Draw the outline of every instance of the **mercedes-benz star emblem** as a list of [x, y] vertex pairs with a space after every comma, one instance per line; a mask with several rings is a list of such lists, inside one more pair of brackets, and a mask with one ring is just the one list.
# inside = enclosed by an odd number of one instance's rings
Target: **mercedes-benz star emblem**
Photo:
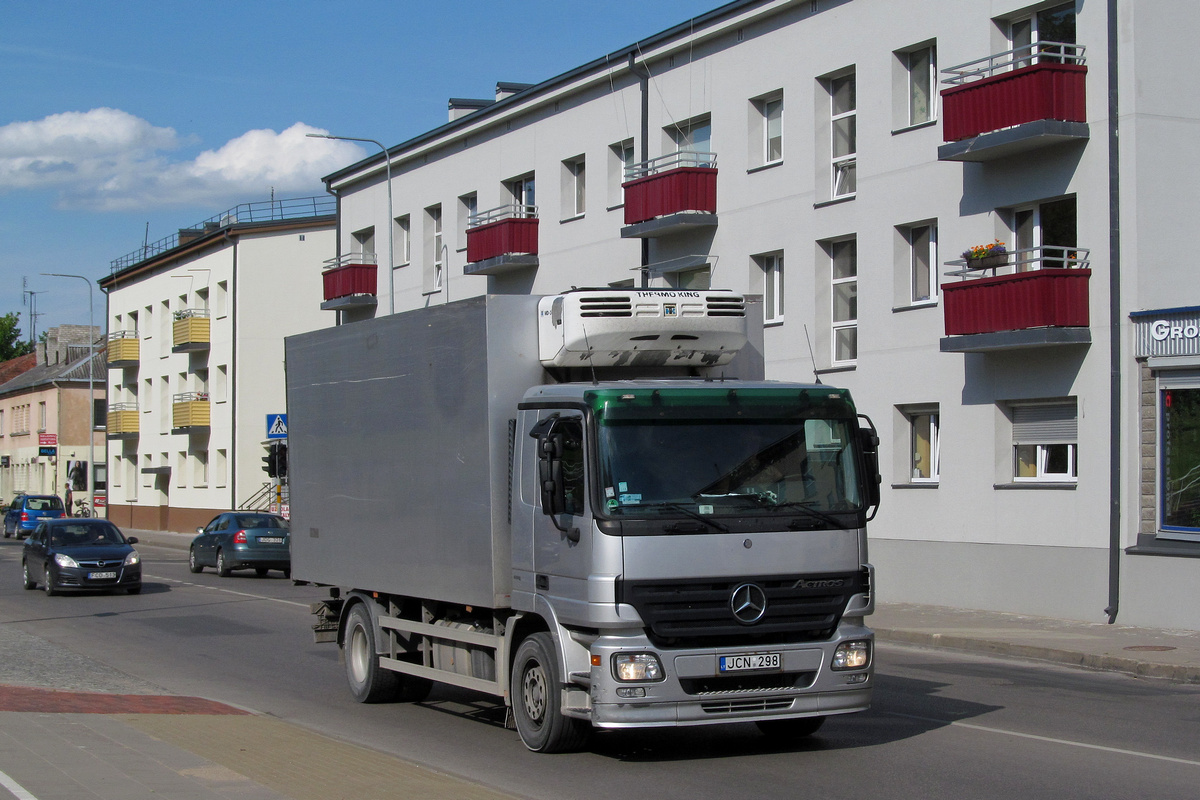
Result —
[[734, 589], [730, 596], [730, 608], [735, 618], [740, 622], [747, 625], [756, 623], [764, 616], [767, 606], [767, 598], [762, 588], [752, 583], [744, 583]]

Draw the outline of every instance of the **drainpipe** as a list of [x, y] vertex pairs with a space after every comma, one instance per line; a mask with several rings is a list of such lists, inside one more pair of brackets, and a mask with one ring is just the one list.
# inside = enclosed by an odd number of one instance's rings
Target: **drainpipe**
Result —
[[[648, 68], [637, 64], [633, 52], [629, 57], [629, 64], [630, 72], [638, 78], [639, 84], [641, 104], [640, 111], [640, 148], [643, 161], [648, 160], [649, 142], [649, 84], [650, 74]], [[644, 237], [641, 239], [640, 288], [644, 289], [648, 288], [649, 278], [649, 239]]]
[[1121, 430], [1121, 338], [1120, 323], [1122, 310], [1121, 297], [1120, 265], [1121, 261], [1119, 167], [1118, 40], [1118, 0], [1107, 0], [1108, 112], [1109, 243], [1110, 431], [1110, 521], [1108, 605], [1105, 609], [1109, 624], [1115, 623], [1119, 607], [1120, 573], [1122, 546], [1121, 515], [1121, 469], [1122, 463]]

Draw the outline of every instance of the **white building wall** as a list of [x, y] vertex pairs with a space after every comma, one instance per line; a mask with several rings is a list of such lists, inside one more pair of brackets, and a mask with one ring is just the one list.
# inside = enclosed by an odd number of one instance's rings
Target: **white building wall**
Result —
[[[495, 290], [545, 293], [636, 278], [641, 241], [621, 239], [622, 211], [607, 201], [608, 147], [633, 138], [639, 160], [670, 152], [665, 127], [708, 114], [719, 168], [716, 229], [652, 241], [650, 262], [699, 253], [713, 256], [712, 285], [759, 294], [764, 286], [753, 255], [781, 250], [785, 258], [785, 317], [764, 331], [768, 378], [809, 381], [816, 366], [823, 382], [846, 386], [881, 430], [884, 502], [870, 530], [881, 599], [939, 603], [1089, 619], [1103, 618], [1109, 601], [1110, 508], [1109, 153], [1107, 10], [1103, 3], [1077, 3], [1077, 41], [1087, 47], [1087, 140], [983, 163], [939, 162], [942, 123], [906, 128], [903, 75], [895, 53], [928, 42], [936, 45], [939, 68], [1005, 51], [1004, 19], [1053, 5], [990, 0], [936, 0], [921, 5], [873, 0], [749, 4], [636, 51], [650, 71], [648, 153], [640, 148], [641, 89], [623, 57], [542, 84], [522, 103], [511, 103], [392, 150], [394, 216], [411, 215], [412, 263], [396, 271], [397, 311]], [[990, 353], [942, 353], [943, 303], [912, 304], [898, 226], [935, 219], [938, 233], [938, 271], [970, 245], [1012, 239], [1010, 208], [1065, 197], [1076, 198], [1078, 246], [1091, 251], [1090, 344]], [[1194, 27], [1195, 8], [1162, 1], [1120, 4], [1123, 305], [1128, 309], [1196, 304], [1200, 297], [1180, 300], [1181, 287], [1194, 287], [1183, 251], [1196, 196], [1184, 181], [1197, 154], [1178, 143], [1194, 138], [1200, 94], [1191, 81], [1182, 40]], [[540, 225], [538, 269], [506, 278], [465, 277], [457, 197], [475, 191], [481, 211], [506, 202], [501, 182], [532, 171], [536, 174]], [[1078, 407], [1078, 480], [1071, 486], [1014, 487], [1008, 402], [1071, 397]], [[819, 242], [852, 235], [858, 242], [859, 355], [853, 367], [832, 369], [829, 261]], [[857, 76], [857, 196], [830, 204], [828, 94], [822, 79], [851, 68]], [[1138, 543], [1138, 379], [1129, 320], [1123, 313], [1118, 325], [1121, 352], [1121, 548]], [[941, 415], [941, 479], [932, 486], [908, 481], [908, 429], [898, 406], [936, 403]], [[349, 172], [330, 181], [341, 197], [341, 251], [350, 250], [350, 232], [387, 219], [381, 161], [368, 182]], [[1195, 625], [1157, 608], [1158, 560], [1122, 555], [1122, 602], [1130, 621]], [[425, 208], [441, 203], [448, 258], [443, 291], [423, 295], [421, 218]], [[755, 99], [781, 90], [784, 102], [784, 158], [764, 169], [756, 163]], [[584, 218], [562, 222], [561, 161], [582, 154], [587, 158], [588, 204]], [[1194, 602], [1200, 599], [1200, 571], [1174, 560], [1169, 570], [1189, 576], [1177, 588]]]

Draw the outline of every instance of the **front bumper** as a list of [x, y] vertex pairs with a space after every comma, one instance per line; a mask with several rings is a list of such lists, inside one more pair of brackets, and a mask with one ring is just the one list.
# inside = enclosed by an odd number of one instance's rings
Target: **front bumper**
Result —
[[[599, 657], [600, 664], [591, 668], [590, 719], [596, 727], [614, 728], [716, 724], [850, 713], [868, 709], [873, 689], [873, 633], [865, 627], [844, 622], [829, 641], [763, 646], [659, 651], [644, 637], [601, 637], [592, 644], [591, 654]], [[620, 683], [613, 677], [610, 666], [613, 653], [654, 652], [660, 659], [666, 676], [659, 682]], [[762, 652], [779, 653], [781, 670], [722, 674], [719, 669], [720, 656]], [[864, 668], [834, 672], [830, 667], [836, 647], [844, 641], [870, 641], [872, 657]], [[644, 690], [645, 697], [620, 697], [617, 688]]]
[[[140, 563], [132, 566], [119, 566], [114, 569], [100, 569], [93, 567], [51, 567], [49, 577], [53, 589], [58, 590], [100, 591], [138, 587], [142, 582], [142, 571]], [[115, 572], [117, 577], [93, 579], [89, 576], [99, 572]]]

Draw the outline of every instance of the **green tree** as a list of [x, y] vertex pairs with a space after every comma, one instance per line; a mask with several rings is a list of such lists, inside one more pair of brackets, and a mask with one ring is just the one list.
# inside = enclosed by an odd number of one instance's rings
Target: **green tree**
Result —
[[32, 352], [34, 348], [30, 342], [22, 340], [22, 334], [19, 324], [19, 314], [10, 312], [0, 318], [0, 361], [5, 361]]

